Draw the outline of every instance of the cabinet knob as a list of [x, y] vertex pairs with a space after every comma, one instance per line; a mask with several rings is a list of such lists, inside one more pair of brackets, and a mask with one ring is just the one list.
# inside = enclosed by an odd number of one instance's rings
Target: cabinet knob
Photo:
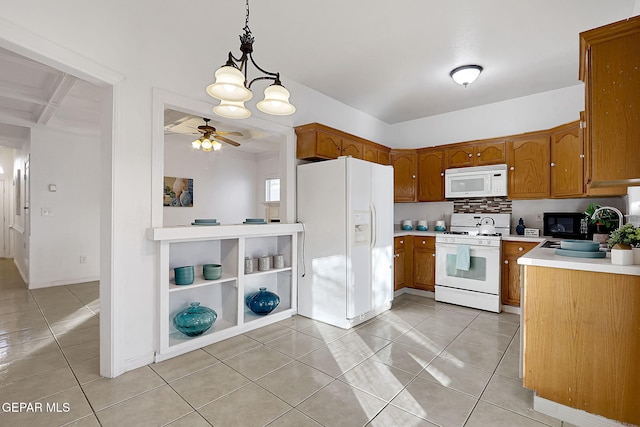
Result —
[[402, 240], [400, 240], [400, 244], [403, 244], [405, 242]]
[[518, 249], [519, 251], [523, 251], [523, 247], [519, 247]]
[[509, 261], [508, 260], [504, 260], [504, 264], [509, 264]]
[[555, 167], [556, 165], [553, 161], [550, 165], [551, 167]]
[[440, 176], [444, 176], [445, 175], [444, 172], [441, 172]]
[[481, 157], [481, 153], [477, 153], [477, 157]]
[[426, 244], [426, 241], [423, 240], [422, 243], [423, 245]]
[[433, 252], [432, 257], [435, 257], [437, 255], [434, 253]]
[[412, 178], [415, 179], [416, 177], [416, 175], [412, 175]]
[[583, 159], [585, 158], [585, 155], [584, 154], [580, 154], [580, 158]]
[[469, 155], [468, 153], [468, 157], [471, 158], [472, 156], [471, 152]]
[[509, 169], [512, 171], [515, 170], [515, 169], [512, 165]]

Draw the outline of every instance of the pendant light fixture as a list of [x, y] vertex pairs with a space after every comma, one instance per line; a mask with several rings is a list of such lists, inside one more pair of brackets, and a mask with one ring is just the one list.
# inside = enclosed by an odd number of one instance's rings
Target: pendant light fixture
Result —
[[[282, 86], [279, 73], [269, 72], [257, 65], [252, 55], [254, 38], [249, 27], [249, 0], [246, 0], [246, 14], [244, 34], [240, 36], [242, 54], [240, 58], [235, 57], [229, 52], [227, 62], [215, 72], [215, 82], [206, 88], [207, 93], [222, 102], [212, 109], [217, 114], [223, 117], [237, 119], [250, 117], [251, 113], [243, 104], [252, 98], [251, 85], [258, 80], [270, 80], [274, 82], [264, 90], [265, 98], [256, 104], [258, 109], [268, 114], [277, 115], [289, 115], [295, 113], [295, 108], [289, 101], [290, 92]], [[260, 75], [248, 82], [248, 60], [264, 75]]]
[[457, 83], [464, 86], [466, 88], [469, 84], [474, 82], [478, 77], [483, 70], [483, 67], [478, 65], [465, 65], [453, 69], [450, 73], [451, 78]]

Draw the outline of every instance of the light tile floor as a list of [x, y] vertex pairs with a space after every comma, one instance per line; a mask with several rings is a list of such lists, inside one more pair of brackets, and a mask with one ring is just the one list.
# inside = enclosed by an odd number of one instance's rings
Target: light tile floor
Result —
[[[533, 394], [518, 380], [519, 316], [508, 313], [496, 314], [440, 303], [428, 298], [405, 294], [397, 297], [391, 310], [352, 330], [344, 330], [298, 316], [157, 364], [152, 364], [111, 379], [99, 377], [98, 284], [94, 282], [28, 291], [10, 259], [0, 259], [0, 405], [0, 426], [55, 426], [59, 425], [102, 426], [331, 426], [562, 426], [561, 422], [532, 410]], [[11, 402], [31, 403], [32, 411], [12, 412]]]

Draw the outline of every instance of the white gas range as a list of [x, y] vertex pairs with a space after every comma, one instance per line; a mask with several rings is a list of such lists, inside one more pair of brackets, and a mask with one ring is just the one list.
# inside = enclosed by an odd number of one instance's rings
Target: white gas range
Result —
[[458, 214], [454, 213], [451, 218], [450, 231], [436, 236], [436, 275], [435, 300], [495, 312], [501, 312], [500, 289], [501, 255], [501, 235], [510, 233], [511, 214]]

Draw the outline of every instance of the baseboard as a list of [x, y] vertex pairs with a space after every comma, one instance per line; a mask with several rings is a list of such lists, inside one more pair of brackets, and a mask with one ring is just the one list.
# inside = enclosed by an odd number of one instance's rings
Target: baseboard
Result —
[[427, 291], [413, 288], [404, 287], [394, 292], [394, 297], [397, 297], [403, 294], [409, 294], [421, 296], [430, 298], [435, 299], [435, 293], [431, 291]]
[[614, 420], [608, 419], [604, 417], [566, 406], [538, 396], [534, 394], [534, 399], [533, 406], [534, 410], [574, 425], [584, 427], [612, 427], [629, 426], [629, 424], [624, 424]]
[[29, 290], [38, 289], [59, 286], [75, 284], [88, 282], [99, 281], [101, 276], [88, 276], [90, 277], [85, 277], [69, 279], [59, 280], [50, 282], [38, 283], [29, 283], [28, 286]]
[[20, 265], [16, 262], [16, 258], [13, 258], [14, 262], [14, 264], [16, 267], [23, 281], [23, 282], [28, 283], [28, 278], [24, 271], [22, 269]]
[[503, 304], [502, 307], [502, 311], [507, 313], [518, 314], [516, 315], [521, 315], [521, 308], [519, 307], [512, 306]]

